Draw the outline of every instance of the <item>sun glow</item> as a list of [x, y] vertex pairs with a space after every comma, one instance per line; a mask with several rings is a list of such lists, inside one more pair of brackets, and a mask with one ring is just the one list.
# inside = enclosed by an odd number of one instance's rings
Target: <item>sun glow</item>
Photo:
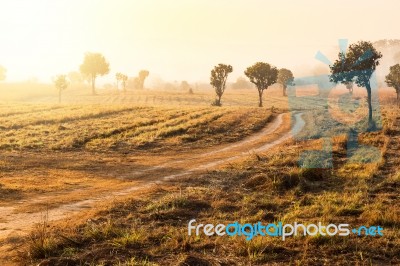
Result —
[[[306, 64], [320, 64], [314, 61], [315, 52], [319, 50], [327, 51], [335, 46], [338, 38], [349, 38], [352, 42], [361, 39], [375, 40], [381, 38], [395, 38], [396, 15], [399, 5], [398, 1], [388, 1], [383, 5], [376, 6], [374, 1], [363, 1], [362, 12], [356, 12], [358, 3], [339, 1], [328, 3], [314, 0], [306, 1], [234, 1], [223, 0], [219, 1], [128, 1], [124, 0], [110, 1], [83, 1], [71, 0], [49, 1], [5, 0], [1, 2], [0, 15], [0, 31], [2, 35], [0, 54], [0, 65], [7, 67], [8, 81], [25, 80], [35, 76], [44, 81], [49, 81], [54, 75], [78, 69], [86, 51], [101, 52], [109, 60], [112, 73], [120, 71], [133, 74], [143, 68], [150, 69], [152, 74], [159, 74], [163, 79], [176, 80], [208, 80], [209, 72], [213, 65], [221, 62], [230, 64], [234, 67], [233, 78], [242, 75], [244, 68], [257, 61], [267, 61], [279, 67], [292, 68], [295, 74], [302, 74]], [[351, 21], [330, 19], [331, 14], [340, 13], [342, 18], [350, 17]], [[365, 20], [364, 13], [375, 14], [373, 19]], [[103, 79], [113, 79], [112, 75]], [[345, 2], [347, 9], [342, 9]]]

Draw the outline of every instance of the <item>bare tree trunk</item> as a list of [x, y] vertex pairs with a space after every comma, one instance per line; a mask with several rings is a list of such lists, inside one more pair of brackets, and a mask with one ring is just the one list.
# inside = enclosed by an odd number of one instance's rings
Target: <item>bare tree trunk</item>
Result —
[[397, 102], [400, 106], [400, 89], [399, 89], [396, 91], [397, 95]]
[[286, 85], [282, 85], [283, 87], [283, 96], [287, 96], [287, 86]]
[[258, 90], [259, 94], [259, 107], [263, 107], [262, 97], [263, 91], [264, 90], [260, 89]]
[[96, 95], [95, 88], [95, 78], [96, 77], [92, 76], [92, 83], [91, 81], [92, 85], [92, 95]]
[[61, 89], [59, 89], [59, 103], [61, 103]]
[[143, 90], [144, 88], [144, 79], [141, 78], [139, 81], [139, 89]]
[[373, 120], [372, 113], [372, 94], [370, 84], [371, 83], [367, 82], [366, 87], [368, 95], [368, 106], [369, 110], [368, 119], [369, 124], [371, 125]]

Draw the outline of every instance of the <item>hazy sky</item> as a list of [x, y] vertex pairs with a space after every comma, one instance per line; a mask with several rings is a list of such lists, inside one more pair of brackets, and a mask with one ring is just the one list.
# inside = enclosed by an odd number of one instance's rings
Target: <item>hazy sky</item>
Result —
[[1, 0], [0, 5], [0, 64], [8, 69], [8, 81], [37, 77], [43, 81], [49, 81], [52, 76], [78, 69], [86, 51], [101, 52], [110, 63], [111, 71], [108, 77], [100, 78], [100, 82], [113, 81], [116, 72], [124, 72], [133, 77], [140, 69], [144, 68], [166, 80], [186, 80], [190, 81], [207, 80], [211, 69], [215, 64], [222, 63], [232, 64], [234, 71], [231, 80], [241, 75], [246, 67], [258, 61], [266, 61], [278, 67], [292, 68], [295, 74], [301, 75], [307, 65], [320, 64], [313, 58], [318, 50], [328, 53], [336, 46], [338, 38], [348, 38], [351, 43], [362, 39], [372, 40], [398, 38], [398, 15], [400, 8], [400, 1], [396, 0], [374, 1], [366, 0], [343, 1], [303, 0], [284, 1], [280, 0], [197, 0], [143, 0], [139, 1], [131, 0]]

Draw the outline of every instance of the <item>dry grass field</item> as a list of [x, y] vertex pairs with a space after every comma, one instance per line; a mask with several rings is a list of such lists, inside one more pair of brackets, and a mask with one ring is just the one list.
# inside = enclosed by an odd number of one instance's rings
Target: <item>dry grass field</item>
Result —
[[[251, 108], [236, 108], [186, 107], [182, 108], [148, 107], [126, 107], [93, 105], [69, 106], [30, 106], [15, 105], [5, 107], [0, 119], [2, 127], [0, 135], [2, 156], [0, 164], [1, 170], [1, 205], [8, 201], [30, 199], [34, 194], [75, 190], [83, 186], [104, 186], [108, 189], [120, 185], [126, 172], [139, 170], [147, 165], [152, 165], [163, 160], [162, 156], [180, 158], [179, 152], [191, 153], [194, 148], [199, 150], [216, 145], [237, 141], [264, 127], [271, 117], [271, 113], [263, 109]], [[120, 177], [110, 179], [109, 176]]]
[[[318, 265], [330, 264], [332, 257], [338, 265], [400, 265], [399, 227], [400, 223], [400, 159], [398, 155], [400, 147], [400, 110], [392, 103], [393, 91], [382, 90], [380, 95], [383, 130], [360, 134], [359, 143], [375, 146], [383, 157], [377, 162], [358, 163], [347, 160], [347, 136], [343, 134], [335, 136], [332, 143], [333, 169], [309, 169], [298, 167], [300, 152], [321, 147], [321, 140], [290, 139], [291, 118], [289, 111], [301, 112], [305, 123], [301, 134], [312, 134], [321, 119], [321, 113], [315, 113], [307, 107], [290, 110], [286, 98], [280, 96], [280, 91], [273, 89], [264, 95], [266, 108], [256, 108], [257, 100], [255, 91], [237, 91], [225, 94], [222, 107], [210, 107], [213, 95], [207, 92], [192, 95], [180, 93], [149, 91], [128, 95], [98, 94], [95, 99], [78, 97], [76, 102], [57, 105], [51, 103], [55, 98], [46, 98], [34, 103], [5, 103], [0, 105], [0, 209], [4, 215], [0, 219], [0, 238], [3, 263], [33, 265]], [[379, 225], [384, 227], [384, 237], [328, 237], [323, 235], [287, 238], [285, 242], [278, 238], [258, 236], [248, 242], [243, 237], [187, 236], [187, 222], [193, 218], [204, 223], [257, 222], [348, 223], [354, 225]]]
[[317, 1], [212, 1], [46, 0], [29, 1], [1, 0], [0, 11], [1, 44], [0, 55], [0, 266], [312, 266], [400, 266], [400, 40], [396, 26], [400, 1]]

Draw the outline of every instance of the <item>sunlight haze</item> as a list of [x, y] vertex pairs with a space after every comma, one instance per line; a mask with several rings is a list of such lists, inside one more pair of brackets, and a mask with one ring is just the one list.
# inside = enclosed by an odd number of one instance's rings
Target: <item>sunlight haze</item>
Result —
[[99, 82], [113, 80], [116, 72], [122, 71], [133, 77], [141, 69], [148, 69], [151, 74], [166, 80], [208, 81], [210, 69], [216, 64], [221, 63], [231, 64], [234, 69], [231, 79], [242, 76], [245, 68], [257, 61], [265, 61], [277, 66], [291, 68], [295, 75], [302, 75], [304, 66], [323, 65], [314, 59], [316, 52], [320, 50], [329, 54], [337, 47], [337, 39], [348, 38], [351, 43], [361, 39], [370, 40], [389, 39], [398, 37], [396, 25], [400, 3], [394, 0], [385, 1], [385, 5], [378, 5], [376, 1], [255, 1], [229, 1], [225, 0], [181, 1], [79, 1], [75, 0], [39, 1], [3, 0], [0, 6], [0, 27], [2, 35], [0, 54], [0, 64], [7, 68], [7, 81], [25, 80], [36, 77], [41, 81], [48, 82], [55, 75], [79, 69], [85, 52], [101, 52], [110, 63], [110, 74], [99, 79]]

